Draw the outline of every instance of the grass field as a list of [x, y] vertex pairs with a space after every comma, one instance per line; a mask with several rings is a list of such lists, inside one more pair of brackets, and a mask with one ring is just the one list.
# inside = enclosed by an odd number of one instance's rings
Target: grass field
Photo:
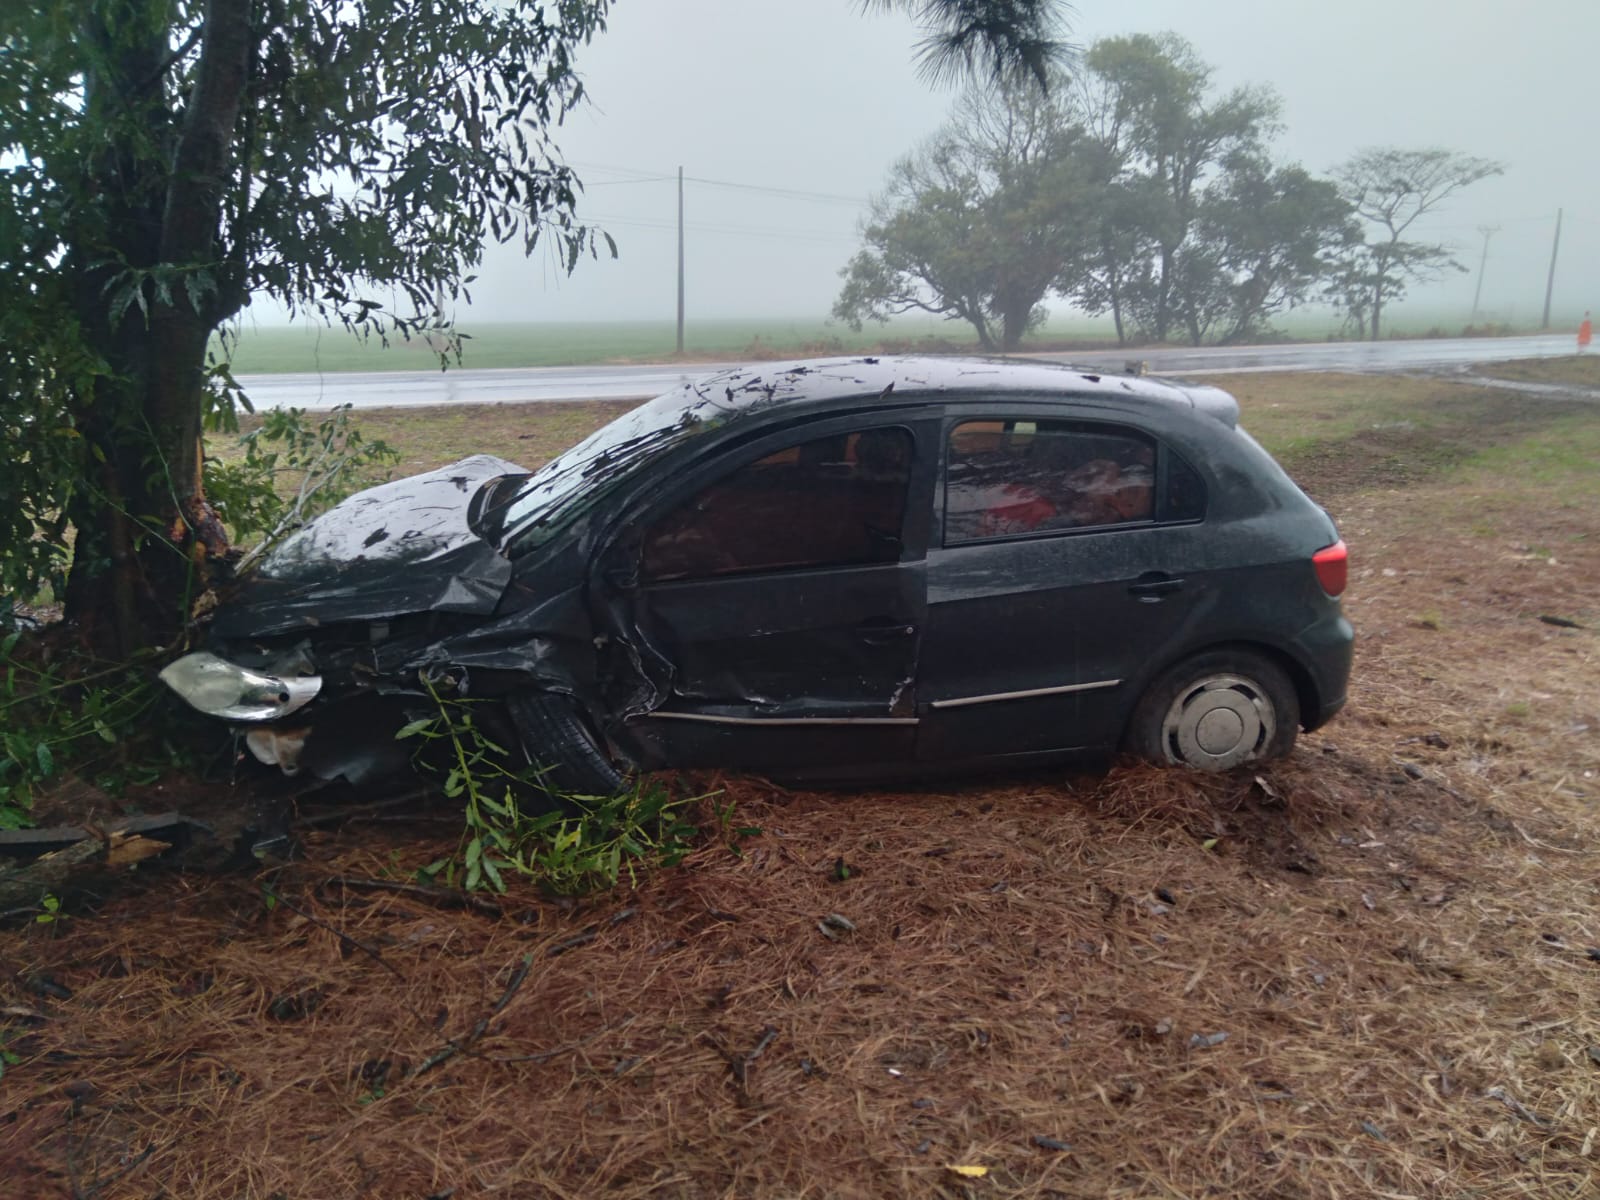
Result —
[[[687, 323], [685, 358], [702, 360], [787, 358], [867, 351], [972, 351], [978, 348], [969, 325], [930, 317], [905, 316], [883, 326], [868, 323], [859, 334], [833, 321], [776, 318], [695, 320]], [[672, 321], [508, 324], [467, 323], [463, 365], [472, 368], [561, 366], [613, 362], [662, 362], [676, 358], [676, 329]], [[424, 341], [364, 342], [343, 331], [311, 325], [283, 326], [260, 325], [242, 330], [232, 365], [237, 374], [410, 370], [436, 366], [436, 357]], [[1024, 351], [1115, 346], [1114, 328], [1109, 319], [1057, 314], [1024, 342]], [[1395, 320], [1386, 335], [1400, 337], [1459, 335], [1464, 331], [1460, 319], [1420, 309]], [[1282, 322], [1284, 338], [1316, 341], [1340, 336], [1338, 321], [1324, 312], [1293, 313]]]
[[[572, 906], [515, 886], [487, 915], [403, 891], [412, 871], [454, 843], [460, 823], [448, 803], [364, 820], [308, 803], [293, 860], [228, 876], [153, 874], [92, 912], [0, 932], [1, 1188], [7, 1199], [512, 1196], [695, 1200], [705, 1197], [1171, 1200], [1546, 1200], [1600, 1196], [1600, 921], [1593, 853], [1600, 823], [1600, 405], [1418, 378], [1258, 375], [1233, 379], [1247, 424], [1339, 521], [1353, 556], [1347, 607], [1360, 639], [1349, 709], [1280, 764], [1209, 778], [1122, 764], [1103, 775], [1037, 774], [948, 781], [911, 791], [804, 792], [737, 775], [693, 777], [762, 831], [732, 851], [715, 835], [680, 868]], [[363, 427], [402, 446], [410, 470], [486, 447], [533, 465], [609, 414], [604, 407], [540, 405], [473, 414], [371, 413]], [[1571, 380], [1589, 363], [1516, 368], [1522, 378]], [[186, 785], [171, 779], [149, 804], [181, 807]], [[830, 938], [816, 924], [843, 913], [855, 930]]]
[[[558, 366], [610, 362], [654, 362], [675, 359], [676, 331], [672, 322], [639, 322], [503, 325], [467, 325], [462, 365], [473, 368]], [[819, 355], [869, 350], [885, 345], [964, 348], [971, 342], [970, 329], [943, 321], [906, 319], [885, 327], [869, 326], [857, 335], [843, 325], [821, 322], [731, 319], [693, 322], [686, 331], [686, 359]], [[363, 342], [342, 331], [311, 327], [278, 328], [262, 327], [244, 332], [232, 363], [237, 374], [265, 373], [412, 370], [436, 365], [437, 358], [423, 341], [395, 342], [385, 348], [376, 341]]]

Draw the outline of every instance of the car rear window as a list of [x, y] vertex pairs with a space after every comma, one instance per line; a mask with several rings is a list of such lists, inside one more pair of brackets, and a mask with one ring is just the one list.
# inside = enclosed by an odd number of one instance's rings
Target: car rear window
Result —
[[[955, 426], [949, 437], [946, 472], [944, 541], [948, 545], [977, 540], [1152, 521], [1157, 513], [1157, 444], [1148, 435], [1121, 427], [1029, 419], [968, 420]], [[1191, 493], [1200, 485], [1192, 470], [1179, 486], [1185, 511], [1204, 504]]]

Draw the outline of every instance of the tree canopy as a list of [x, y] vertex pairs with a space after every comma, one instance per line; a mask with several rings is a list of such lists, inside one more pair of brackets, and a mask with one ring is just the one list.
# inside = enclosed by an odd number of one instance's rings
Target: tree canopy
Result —
[[1264, 331], [1273, 316], [1316, 296], [1358, 235], [1349, 204], [1333, 183], [1271, 160], [1267, 147], [1278, 126], [1279, 103], [1270, 89], [1246, 87], [1215, 94], [1210, 69], [1184, 40], [1169, 34], [1105, 39], [1090, 48], [1074, 78], [1055, 76], [1046, 93], [1033, 86], [977, 86], [961, 99], [945, 128], [923, 148], [896, 165], [863, 230], [864, 247], [848, 263], [834, 315], [854, 325], [917, 309], [969, 322], [985, 348], [1013, 350], [1052, 294], [1113, 318], [1119, 338], [1235, 341]]
[[925, 32], [917, 53], [924, 76], [934, 82], [980, 77], [991, 83], [1013, 82], [1026, 76], [1041, 88], [1047, 87], [1052, 74], [1065, 66], [1071, 49], [1060, 37], [1069, 7], [1061, 0], [860, 0], [863, 11], [900, 9], [912, 13]]
[[1041, 303], [1054, 284], [1088, 249], [1087, 236], [1099, 217], [1094, 210], [1111, 169], [1107, 156], [1061, 119], [1065, 91], [1057, 86], [1048, 98], [1029, 79], [1000, 87], [998, 102], [987, 88], [964, 95], [947, 127], [920, 152], [898, 162], [864, 232], [866, 247], [851, 259], [834, 313], [858, 329], [865, 319], [884, 320], [895, 314], [921, 310], [968, 322], [986, 350], [1011, 350], [1042, 315]]
[[1374, 340], [1380, 336], [1380, 318], [1388, 303], [1403, 298], [1410, 283], [1435, 279], [1450, 271], [1465, 270], [1447, 245], [1414, 240], [1408, 235], [1418, 219], [1435, 210], [1460, 189], [1505, 171], [1501, 163], [1440, 148], [1415, 149], [1385, 147], [1364, 149], [1334, 171], [1345, 198], [1373, 233], [1346, 258], [1337, 293], [1354, 320]]
[[114, 618], [114, 642], [126, 650], [147, 631], [174, 627], [227, 543], [204, 493], [202, 419], [226, 402], [226, 369], [206, 370], [209, 338], [258, 293], [354, 328], [406, 335], [437, 323], [437, 297], [461, 292], [486, 238], [549, 246], [569, 265], [596, 240], [573, 216], [577, 181], [556, 155], [548, 134], [584, 93], [572, 66], [574, 52], [604, 27], [607, 0], [551, 5], [538, 0], [37, 0], [3, 9], [1, 86], [0, 267], [16, 285], [0, 326], [0, 405], [5, 425], [28, 445], [24, 470], [6, 475], [7, 551], [0, 590], [26, 589], [50, 567], [59, 583], [70, 529], [73, 549], [64, 593], [69, 617]]

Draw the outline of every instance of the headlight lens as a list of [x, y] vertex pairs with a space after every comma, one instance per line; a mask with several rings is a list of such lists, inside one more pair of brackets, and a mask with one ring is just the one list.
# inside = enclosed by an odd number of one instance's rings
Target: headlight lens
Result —
[[220, 718], [249, 721], [274, 720], [301, 708], [319, 693], [322, 682], [319, 676], [280, 678], [239, 666], [208, 652], [195, 652], [175, 661], [160, 672], [160, 679], [200, 712]]

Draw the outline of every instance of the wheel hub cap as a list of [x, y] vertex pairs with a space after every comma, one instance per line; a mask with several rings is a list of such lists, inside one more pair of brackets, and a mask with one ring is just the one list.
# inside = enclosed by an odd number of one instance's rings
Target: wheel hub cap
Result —
[[1196, 683], [1175, 699], [1163, 723], [1163, 740], [1172, 761], [1213, 770], [1227, 769], [1256, 757], [1272, 739], [1275, 729], [1272, 707], [1257, 684], [1240, 676], [1213, 676]]

